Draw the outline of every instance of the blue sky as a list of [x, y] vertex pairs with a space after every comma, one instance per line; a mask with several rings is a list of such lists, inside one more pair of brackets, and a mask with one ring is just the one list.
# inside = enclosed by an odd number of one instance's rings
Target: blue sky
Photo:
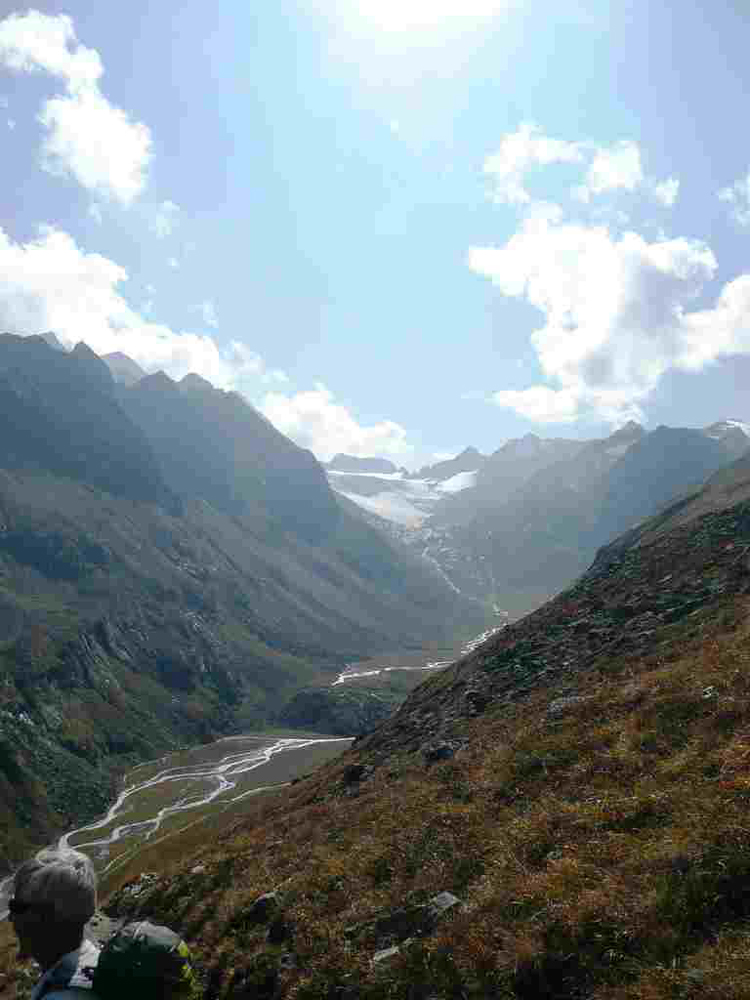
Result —
[[629, 419], [697, 426], [725, 417], [750, 418], [746, 391], [750, 369], [750, 151], [742, 116], [750, 86], [750, 17], [739, 4], [580, 1], [563, 6], [548, 0], [301, 0], [255, 6], [234, 0], [109, 4], [72, 0], [22, 7], [0, 3], [0, 133], [4, 196], [0, 201], [0, 328], [28, 335], [51, 328], [69, 345], [82, 338], [98, 351], [123, 350], [150, 371], [162, 368], [177, 378], [194, 369], [221, 387], [239, 389], [285, 432], [326, 460], [336, 451], [383, 455], [410, 467], [472, 444], [486, 452], [529, 430], [546, 436], [593, 437]]

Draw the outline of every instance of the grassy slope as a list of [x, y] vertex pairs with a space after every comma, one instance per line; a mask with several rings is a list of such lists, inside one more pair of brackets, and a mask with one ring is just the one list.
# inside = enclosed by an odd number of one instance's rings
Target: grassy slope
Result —
[[[685, 507], [601, 558], [575, 586], [415, 692], [398, 714], [342, 758], [282, 795], [257, 804], [250, 815], [187, 858], [163, 857], [160, 880], [129, 907], [177, 926], [187, 934], [205, 971], [209, 996], [246, 996], [278, 952], [242, 916], [256, 896], [284, 882], [293, 937], [294, 963], [278, 975], [275, 995], [303, 997], [585, 997], [612, 1000], [750, 996], [750, 832], [746, 816], [750, 797], [750, 626], [750, 504], [702, 514], [690, 521]], [[372, 953], [384, 943], [366, 921], [444, 890], [453, 891], [465, 904], [432, 935], [416, 941], [387, 965], [372, 966]], [[453, 759], [429, 765], [423, 752], [440, 740], [458, 749]], [[366, 765], [365, 778], [353, 784], [344, 770], [355, 761]]]

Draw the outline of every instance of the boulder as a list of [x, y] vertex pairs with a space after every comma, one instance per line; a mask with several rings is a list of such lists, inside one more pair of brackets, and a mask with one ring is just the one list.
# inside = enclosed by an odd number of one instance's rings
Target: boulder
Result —
[[344, 783], [349, 785], [357, 783], [363, 780], [366, 776], [368, 769], [364, 764], [350, 764], [345, 769], [343, 773], [342, 779]]
[[569, 696], [553, 700], [548, 706], [547, 713], [549, 717], [559, 717], [569, 710], [589, 700], [587, 696]]
[[455, 747], [451, 744], [447, 742], [440, 742], [423, 748], [423, 757], [427, 763], [433, 763], [451, 759], [455, 754]]
[[249, 908], [243, 915], [243, 922], [258, 925], [266, 923], [276, 914], [280, 907], [281, 902], [278, 894], [275, 890], [264, 894], [255, 899]]

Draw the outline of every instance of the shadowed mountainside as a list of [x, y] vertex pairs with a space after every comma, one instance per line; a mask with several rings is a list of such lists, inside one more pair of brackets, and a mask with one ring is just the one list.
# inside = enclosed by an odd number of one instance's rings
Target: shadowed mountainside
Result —
[[0, 336], [0, 410], [6, 430], [0, 448], [0, 786], [0, 866], [7, 868], [27, 847], [77, 819], [103, 811], [115, 770], [179, 745], [270, 721], [296, 690], [317, 680], [327, 683], [346, 662], [381, 651], [413, 647], [441, 632], [475, 631], [484, 616], [453, 593], [427, 566], [405, 553], [336, 500], [312, 455], [289, 442], [237, 395], [216, 390], [195, 376], [177, 385], [162, 375], [149, 376], [130, 388], [115, 388], [108, 367], [82, 344], [70, 353], [55, 350], [40, 338], [21, 338]]

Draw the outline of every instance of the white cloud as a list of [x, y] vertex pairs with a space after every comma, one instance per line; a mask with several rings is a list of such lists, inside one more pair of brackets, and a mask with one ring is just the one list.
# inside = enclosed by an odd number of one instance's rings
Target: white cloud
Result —
[[587, 202], [591, 196], [619, 189], [633, 192], [643, 181], [644, 177], [641, 162], [640, 150], [637, 143], [627, 140], [623, 140], [609, 147], [601, 147], [596, 150], [582, 186], [575, 190], [576, 196]]
[[15, 71], [30, 72], [43, 71], [63, 81], [67, 91], [66, 95], [53, 97], [44, 104], [38, 119], [47, 130], [41, 159], [42, 167], [54, 175], [71, 176], [86, 189], [128, 205], [143, 189], [146, 182], [146, 172], [151, 156], [151, 138], [148, 128], [108, 101], [98, 86], [104, 69], [99, 54], [77, 42], [72, 19], [66, 15], [52, 16], [31, 10], [24, 14], [12, 14], [0, 22], [0, 62]]
[[516, 133], [508, 133], [501, 140], [499, 149], [485, 160], [484, 172], [493, 178], [495, 186], [495, 200], [513, 205], [531, 204], [532, 198], [524, 186], [525, 175], [535, 166], [544, 166], [556, 163], [579, 163], [583, 161], [585, 148], [583, 144], [543, 136], [538, 126], [530, 122], [524, 122]]
[[673, 207], [679, 194], [680, 182], [677, 178], [671, 177], [661, 182], [655, 184], [653, 189], [654, 197], [663, 205], [669, 208]]
[[268, 369], [262, 359], [245, 345], [236, 341], [220, 347], [212, 337], [189, 331], [175, 331], [163, 324], [150, 322], [128, 304], [119, 289], [129, 276], [124, 268], [102, 255], [84, 252], [67, 233], [45, 226], [37, 239], [25, 244], [15, 243], [0, 228], [0, 329], [26, 335], [52, 329], [67, 347], [82, 339], [100, 354], [121, 350], [148, 371], [162, 369], [176, 379], [192, 371], [200, 374], [218, 387], [253, 392], [261, 385], [284, 382], [285, 374]]
[[737, 180], [732, 185], [722, 189], [718, 193], [719, 199], [731, 205], [731, 215], [740, 226], [750, 226], [750, 170], [746, 176]]
[[333, 395], [325, 386], [319, 384], [312, 390], [302, 391], [290, 396], [277, 392], [268, 393], [259, 408], [276, 427], [303, 447], [309, 448], [322, 461], [330, 460], [335, 454], [341, 452], [361, 457], [378, 456], [402, 460], [412, 455], [413, 449], [406, 439], [406, 431], [398, 424], [388, 420], [369, 426], [360, 426], [346, 407], [335, 401]]
[[180, 211], [180, 207], [170, 200], [165, 200], [158, 206], [154, 217], [151, 224], [151, 228], [158, 238], [165, 238], [172, 234], [177, 224], [178, 218]]
[[542, 312], [546, 322], [530, 336], [545, 382], [522, 390], [496, 391], [494, 401], [538, 422], [570, 422], [587, 413], [614, 422], [640, 415], [640, 405], [669, 368], [696, 369], [731, 352], [750, 351], [750, 321], [742, 316], [742, 305], [750, 303], [750, 275], [726, 286], [715, 308], [691, 314], [685, 309], [714, 274], [718, 265], [710, 248], [700, 241], [677, 239], [648, 242], [634, 231], [615, 236], [605, 226], [590, 226], [546, 218], [527, 218], [510, 240], [501, 247], [477, 247], [470, 249], [469, 267], [490, 278], [505, 296], [523, 298]]
[[569, 193], [579, 201], [589, 204], [593, 197], [620, 191], [631, 192], [641, 190], [649, 194], [666, 207], [672, 207], [679, 191], [679, 180], [671, 177], [659, 183], [644, 174], [640, 146], [632, 140], [622, 140], [607, 146], [590, 141], [569, 141], [544, 135], [535, 123], [523, 122], [516, 133], [507, 133], [502, 137], [498, 150], [484, 161], [483, 171], [494, 180], [494, 201], [535, 210], [541, 202], [531, 194], [526, 185], [528, 176], [536, 169], [557, 164], [574, 164], [586, 169], [582, 183], [573, 187]]
[[217, 317], [214, 303], [209, 300], [204, 300], [200, 305], [196, 307], [200, 310], [204, 323], [214, 328], [218, 327], [218, 319]]

